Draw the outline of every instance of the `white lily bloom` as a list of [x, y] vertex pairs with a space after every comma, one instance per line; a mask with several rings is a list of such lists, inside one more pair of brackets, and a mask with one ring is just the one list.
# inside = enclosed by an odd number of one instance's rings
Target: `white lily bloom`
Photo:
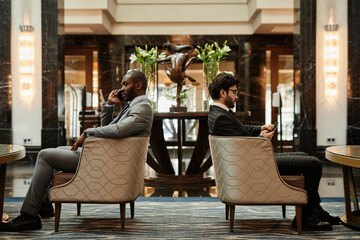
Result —
[[131, 60], [131, 63], [135, 62], [137, 59], [136, 55], [134, 53], [132, 54], [131, 55], [129, 59]]
[[140, 54], [142, 57], [146, 57], [150, 55], [150, 54], [143, 50], [142, 51], [141, 49]]
[[230, 52], [231, 50], [229, 46], [224, 46], [223, 48], [226, 52]]

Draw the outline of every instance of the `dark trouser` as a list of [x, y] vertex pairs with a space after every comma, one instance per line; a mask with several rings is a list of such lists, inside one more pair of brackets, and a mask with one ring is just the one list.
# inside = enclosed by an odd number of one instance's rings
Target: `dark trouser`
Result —
[[75, 172], [76, 170], [81, 151], [80, 147], [77, 151], [72, 151], [67, 147], [59, 147], [57, 148], [52, 148], [41, 150], [38, 155], [37, 158], [34, 171], [29, 189], [27, 193], [22, 206], [21, 211], [31, 215], [37, 216], [43, 202], [48, 202], [47, 193], [49, 186], [51, 182], [52, 175], [55, 169], [68, 172]]
[[278, 153], [280, 154], [275, 154], [275, 156], [280, 174], [283, 175], [303, 175], [305, 178], [305, 189], [308, 195], [308, 204], [305, 206], [304, 211], [305, 214], [310, 214], [314, 206], [318, 205], [321, 201], [320, 197], [318, 193], [319, 184], [322, 174], [322, 165], [321, 161], [317, 158], [312, 156], [309, 156], [305, 153]]

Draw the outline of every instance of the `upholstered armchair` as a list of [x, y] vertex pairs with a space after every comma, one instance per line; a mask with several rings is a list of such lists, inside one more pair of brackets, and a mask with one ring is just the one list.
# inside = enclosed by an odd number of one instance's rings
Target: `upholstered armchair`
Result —
[[124, 230], [125, 224], [125, 204], [130, 203], [132, 207], [132, 218], [133, 216], [134, 202], [140, 194], [143, 188], [144, 178], [144, 166], [147, 154], [148, 148], [149, 137], [134, 136], [122, 139], [98, 138], [87, 138], [84, 143], [77, 170], [73, 175], [65, 173], [70, 180], [64, 183], [59, 183], [58, 179], [61, 175], [54, 175], [54, 187], [50, 189], [49, 196], [51, 202], [55, 203], [55, 233], [59, 228], [60, 215], [62, 203], [78, 203], [78, 215], [80, 210], [80, 203], [120, 204], [121, 229]]
[[233, 232], [235, 205], [296, 205], [296, 214], [298, 234], [301, 234], [301, 207], [307, 203], [307, 194], [304, 189], [287, 184], [279, 174], [273, 150], [272, 144], [267, 138], [253, 137], [237, 137], [209, 136], [210, 149], [215, 171], [215, 180], [218, 193], [220, 200], [230, 209], [230, 232]]

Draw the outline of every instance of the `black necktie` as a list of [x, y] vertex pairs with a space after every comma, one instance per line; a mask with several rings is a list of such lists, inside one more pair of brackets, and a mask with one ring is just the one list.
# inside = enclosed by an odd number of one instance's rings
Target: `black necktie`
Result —
[[115, 123], [118, 122], [121, 117], [126, 113], [129, 108], [129, 105], [131, 104], [127, 104], [115, 119], [113, 122]]

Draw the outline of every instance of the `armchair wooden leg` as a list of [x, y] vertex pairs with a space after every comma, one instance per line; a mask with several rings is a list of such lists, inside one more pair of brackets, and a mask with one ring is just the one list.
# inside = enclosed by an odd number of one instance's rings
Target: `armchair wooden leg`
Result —
[[134, 219], [134, 202], [130, 202], [130, 207], [131, 215], [131, 219]]
[[120, 210], [121, 226], [121, 230], [124, 231], [125, 225], [125, 205], [126, 207], [125, 203], [121, 203], [120, 206]]
[[286, 218], [286, 205], [282, 205], [282, 214], [283, 218]]
[[230, 232], [233, 232], [234, 221], [235, 209], [235, 205], [230, 205]]
[[58, 232], [59, 228], [59, 224], [61, 211], [61, 203], [55, 203], [55, 232]]
[[77, 216], [80, 216], [81, 210], [81, 203], [77, 203]]
[[296, 205], [296, 215], [297, 227], [298, 235], [301, 235], [302, 229], [302, 206], [298, 205]]
[[229, 220], [229, 204], [225, 204], [225, 212], [226, 220]]

